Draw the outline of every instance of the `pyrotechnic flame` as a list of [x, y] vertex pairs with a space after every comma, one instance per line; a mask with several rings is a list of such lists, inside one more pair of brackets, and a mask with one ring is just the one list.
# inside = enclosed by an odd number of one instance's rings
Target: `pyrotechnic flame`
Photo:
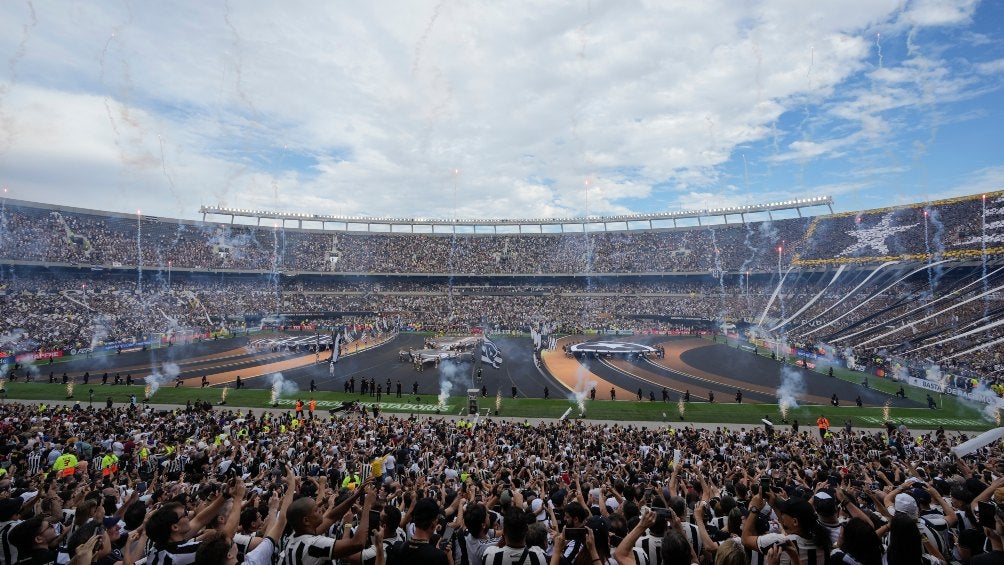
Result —
[[685, 408], [686, 406], [684, 401], [682, 397], [678, 400], [678, 409], [680, 417], [683, 418], [685, 414]]
[[73, 397], [74, 385], [74, 383], [70, 382], [66, 384], [66, 394], [67, 398], [69, 398]]
[[221, 392], [221, 398], [220, 402], [223, 403], [225, 402], [228, 395], [230, 391], [230, 389], [228, 386], [224, 386]]
[[153, 389], [151, 384], [148, 383], [144, 388], [144, 391], [145, 399], [149, 400], [153, 393]]
[[496, 411], [497, 413], [500, 409], [502, 404], [502, 397], [500, 388], [497, 392], [495, 406]]
[[786, 421], [788, 416], [789, 408], [789, 404], [786, 399], [782, 399], [779, 403], [779, 408], [782, 419], [782, 421]]
[[891, 405], [891, 401], [887, 400], [884, 405], [883, 410], [883, 418], [885, 422], [890, 421]]
[[[437, 399], [437, 409], [442, 411], [446, 409], [447, 404], [450, 392], [452, 389], [452, 383], [448, 380], [443, 380], [440, 384], [440, 392]], [[447, 365], [443, 367], [445, 369], [450, 366]]]
[[298, 388], [294, 382], [285, 379], [281, 372], [276, 372], [269, 377], [271, 384], [271, 392], [270, 401], [273, 406], [277, 406], [279, 398], [281, 394], [293, 394], [297, 392]]
[[6, 385], [8, 381], [6, 380], [8, 379], [0, 379], [0, 391], [6, 390], [5, 389]]

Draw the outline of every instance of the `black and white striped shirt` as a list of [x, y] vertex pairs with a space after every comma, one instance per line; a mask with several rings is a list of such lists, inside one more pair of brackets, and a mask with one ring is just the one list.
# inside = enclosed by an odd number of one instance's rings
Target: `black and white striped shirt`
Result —
[[483, 565], [517, 565], [526, 550], [526, 557], [523, 561], [523, 565], [547, 565], [548, 561], [546, 556], [541, 548], [533, 546], [528, 549], [524, 548], [515, 548], [507, 546], [503, 547], [491, 547], [486, 550], [483, 557]]
[[175, 474], [179, 474], [182, 469], [181, 463], [178, 458], [169, 458], [162, 463], [164, 473], [168, 475]]
[[662, 538], [647, 533], [636, 541], [635, 548], [642, 550], [647, 557], [646, 562], [652, 565], [662, 565], [663, 560], [661, 551], [662, 543]]
[[10, 530], [20, 522], [20, 520], [11, 520], [13, 521], [0, 522], [0, 558], [0, 562], [5, 563], [15, 563], [17, 559], [18, 551], [16, 547], [10, 542], [9, 537]]
[[28, 476], [38, 475], [41, 471], [42, 463], [42, 451], [36, 450], [29, 453], [26, 459], [27, 472]]
[[154, 546], [154, 550], [149, 554], [146, 563], [148, 565], [188, 565], [194, 562], [196, 552], [200, 545], [198, 540], [193, 539], [179, 543], [170, 543], [163, 546]]
[[697, 525], [689, 522], [684, 522], [683, 527], [685, 536], [693, 549], [695, 554], [700, 557], [702, 555], [703, 547], [703, 543], [701, 539], [699, 530]]
[[[799, 560], [802, 565], [824, 565], [827, 559], [827, 555], [823, 548], [817, 547], [811, 539], [805, 538], [795, 534], [785, 535], [777, 533], [769, 533], [757, 538], [757, 544], [761, 554], [764, 554], [773, 544], [787, 541], [794, 543], [798, 551], [799, 556]], [[791, 561], [786, 552], [781, 554], [781, 564], [786, 565]]]
[[283, 565], [320, 565], [331, 561], [336, 539], [325, 536], [306, 534], [292, 537], [283, 550], [282, 561]]

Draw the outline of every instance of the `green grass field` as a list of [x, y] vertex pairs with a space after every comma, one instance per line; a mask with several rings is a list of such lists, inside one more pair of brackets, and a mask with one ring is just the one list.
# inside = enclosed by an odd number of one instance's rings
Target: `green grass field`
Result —
[[[666, 422], [721, 423], [759, 425], [764, 416], [779, 424], [781, 419], [777, 405], [693, 402], [684, 406], [684, 420], [680, 418], [678, 403], [623, 400], [619, 401], [598, 400], [585, 402], [587, 419], [642, 422]], [[933, 410], [925, 408], [889, 409], [889, 417], [893, 422], [923, 429], [940, 427], [952, 430], [984, 430], [994, 426], [977, 409], [960, 402], [951, 402], [946, 396], [944, 409]], [[854, 427], [881, 427], [885, 420], [884, 409], [880, 407], [858, 408], [852, 406], [803, 406], [790, 412], [789, 420], [797, 419], [801, 427], [813, 426], [819, 414], [825, 414], [833, 426], [841, 426], [849, 419]], [[569, 407], [573, 408], [570, 418], [578, 415], [578, 407], [569, 400], [516, 398], [501, 398], [500, 416], [524, 418], [559, 418]], [[93, 402], [96, 407], [104, 406], [108, 398], [119, 405], [129, 402], [130, 395], [135, 395], [140, 403], [143, 399], [144, 388], [140, 386], [90, 386], [76, 385], [73, 397], [85, 407], [90, 403], [89, 389], [94, 389]], [[66, 385], [35, 383], [7, 383], [3, 399], [42, 402], [66, 399]], [[154, 404], [183, 405], [189, 401], [201, 400], [217, 404], [221, 398], [223, 388], [178, 388], [164, 387], [157, 391], [151, 400]], [[380, 404], [383, 412], [435, 414], [437, 398], [433, 395], [409, 396], [399, 399], [384, 395]], [[226, 406], [234, 408], [271, 408], [271, 393], [267, 389], [228, 390]], [[374, 397], [332, 392], [317, 392], [312, 396], [318, 401], [320, 413], [345, 401], [359, 400], [368, 406], [376, 401]], [[451, 397], [442, 413], [456, 415], [467, 409], [466, 397]], [[480, 411], [495, 410], [496, 397], [478, 399]], [[296, 396], [279, 398], [281, 408], [292, 409]], [[304, 393], [299, 397], [307, 400], [310, 394]]]

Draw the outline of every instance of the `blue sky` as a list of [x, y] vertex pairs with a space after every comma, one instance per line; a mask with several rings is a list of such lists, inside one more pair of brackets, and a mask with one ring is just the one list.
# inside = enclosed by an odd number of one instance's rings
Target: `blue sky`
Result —
[[161, 216], [195, 218], [200, 204], [311, 213], [437, 218], [565, 217], [688, 210], [763, 203], [805, 196], [833, 195], [836, 211], [873, 208], [1004, 189], [1004, 153], [1001, 149], [1004, 5], [970, 0], [718, 1], [442, 2], [350, 2], [321, 6], [308, 2], [0, 2], [0, 116], [0, 184], [12, 198]]

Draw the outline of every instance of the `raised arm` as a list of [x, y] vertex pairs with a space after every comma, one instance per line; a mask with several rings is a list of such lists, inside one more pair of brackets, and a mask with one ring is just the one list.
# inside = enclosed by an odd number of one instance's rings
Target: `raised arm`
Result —
[[346, 513], [358, 499], [361, 496], [365, 493], [367, 488], [373, 486], [373, 477], [371, 476], [358, 487], [351, 496], [347, 497], [341, 504], [334, 505], [334, 494], [330, 500], [330, 507], [324, 515], [321, 523], [315, 533], [320, 534], [326, 531]]
[[286, 525], [286, 510], [291, 503], [296, 489], [296, 480], [291, 467], [287, 466], [286, 485], [286, 489], [277, 515], [274, 516], [271, 524], [265, 533], [265, 536], [271, 538], [274, 542], [281, 537]]
[[647, 513], [641, 517], [638, 523], [619, 544], [615, 550], [613, 556], [619, 565], [635, 565], [635, 560], [632, 549], [638, 540], [651, 525], [655, 522], [656, 516], [654, 511]]
[[362, 551], [365, 547], [366, 541], [369, 534], [369, 513], [375, 499], [375, 489], [371, 481], [365, 486], [364, 495], [365, 496], [358, 526], [355, 532], [351, 537], [338, 540], [335, 544], [332, 553], [332, 558], [343, 558]]
[[239, 480], [235, 480], [233, 484], [227, 489], [232, 497], [232, 506], [222, 531], [231, 539], [239, 527], [243, 499], [246, 492], [245, 484]]
[[758, 494], [751, 499], [749, 506], [749, 511], [743, 523], [742, 534], [741, 535], [743, 546], [754, 551], [759, 551], [757, 540], [757, 535], [755, 525], [757, 515], [764, 509], [764, 501], [762, 495]]
[[221, 491], [213, 500], [193, 517], [190, 521], [190, 531], [193, 535], [201, 530], [219, 514], [219, 510], [223, 505], [225, 501], [225, 493]]

